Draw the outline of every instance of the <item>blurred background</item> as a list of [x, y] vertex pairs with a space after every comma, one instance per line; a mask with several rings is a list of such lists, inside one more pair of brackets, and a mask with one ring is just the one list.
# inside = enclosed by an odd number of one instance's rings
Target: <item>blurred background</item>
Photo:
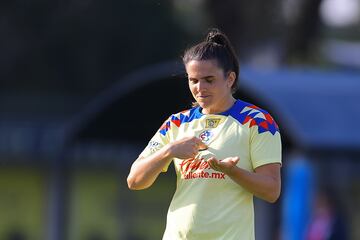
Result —
[[165, 225], [167, 209], [175, 189], [175, 174], [171, 170], [161, 176], [150, 189], [141, 191], [128, 191], [126, 180], [131, 164], [167, 116], [189, 107], [192, 102], [180, 57], [184, 49], [202, 40], [210, 27], [218, 27], [227, 34], [237, 50], [241, 63], [239, 88], [236, 97], [249, 101], [271, 112], [280, 127], [283, 143], [283, 186], [281, 198], [275, 205], [256, 200], [256, 239], [293, 240], [360, 239], [360, 106], [360, 0], [228, 0], [112, 1], [78, 0], [56, 1], [34, 0], [30, 1], [0, 0], [0, 239], [9, 240], [74, 240], [146, 240], [161, 239]]

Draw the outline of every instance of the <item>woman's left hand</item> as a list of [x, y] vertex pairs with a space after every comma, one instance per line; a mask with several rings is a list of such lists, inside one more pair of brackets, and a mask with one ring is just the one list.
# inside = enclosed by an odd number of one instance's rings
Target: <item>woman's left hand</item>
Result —
[[226, 174], [230, 173], [234, 167], [235, 167], [239, 160], [239, 157], [229, 157], [222, 160], [218, 160], [214, 157], [212, 157], [207, 160], [207, 161], [210, 167], [215, 170], [218, 171], [222, 172]]

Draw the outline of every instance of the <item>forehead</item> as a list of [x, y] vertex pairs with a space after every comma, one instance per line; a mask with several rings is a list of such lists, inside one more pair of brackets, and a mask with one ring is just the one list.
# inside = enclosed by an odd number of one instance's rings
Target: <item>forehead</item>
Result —
[[222, 68], [220, 68], [216, 60], [191, 60], [185, 65], [186, 71], [189, 76], [196, 76], [196, 77], [204, 75], [213, 75], [222, 74], [223, 72]]

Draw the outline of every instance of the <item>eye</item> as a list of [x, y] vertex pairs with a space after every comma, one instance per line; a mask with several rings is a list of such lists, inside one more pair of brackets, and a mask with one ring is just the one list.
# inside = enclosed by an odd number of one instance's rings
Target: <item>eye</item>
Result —
[[210, 76], [209, 76], [205, 78], [206, 83], [209, 83], [210, 84], [214, 82], [214, 77]]
[[191, 84], [195, 84], [198, 83], [198, 80], [193, 78], [190, 78], [188, 79]]

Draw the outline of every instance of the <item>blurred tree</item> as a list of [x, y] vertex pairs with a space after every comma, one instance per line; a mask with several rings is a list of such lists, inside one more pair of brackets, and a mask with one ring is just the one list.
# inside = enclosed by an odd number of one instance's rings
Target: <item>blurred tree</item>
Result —
[[321, 23], [319, 12], [320, 7], [322, 0], [304, 0], [302, 1], [298, 1], [298, 5], [293, 7], [296, 7], [297, 12], [298, 13], [291, 17], [293, 18], [288, 25], [287, 23], [284, 54], [284, 63], [296, 63], [313, 62], [313, 58], [316, 54], [315, 43], [319, 36], [320, 31]]
[[281, 12], [278, 11], [280, 3], [280, 0], [263, 1], [259, 0], [250, 1], [242, 0], [237, 1], [229, 0], [220, 1], [214, 0], [206, 0], [206, 8], [210, 15], [212, 24], [226, 32], [229, 37], [233, 41], [235, 46], [240, 52], [240, 56], [244, 57], [250, 54], [252, 49], [258, 45], [271, 40], [275, 38], [279, 38], [279, 31], [281, 27]]
[[[214, 0], [207, 0], [205, 5], [209, 14], [210, 22], [215, 26], [223, 30], [232, 40], [235, 46], [240, 52], [241, 59], [249, 57], [262, 45], [272, 44], [279, 47], [275, 50], [282, 55], [282, 62], [286, 64], [297, 63], [304, 63], [309, 61], [313, 61], [316, 40], [320, 32], [320, 26], [319, 8], [322, 0], [275, 0], [265, 1], [257, 0], [251, 1], [241, 0], [237, 1], [229, 0], [220, 1]], [[285, 5], [290, 6], [284, 11], [283, 5]], [[286, 20], [286, 15], [289, 15]]]
[[43, 0], [31, 1], [1, 1], [0, 6], [0, 13], [1, 17], [0, 32], [1, 36], [0, 45], [1, 56], [0, 65], [1, 90], [19, 90], [92, 92], [97, 91], [109, 85], [120, 74], [124, 74], [142, 65], [176, 57], [180, 54], [177, 49], [181, 49], [187, 40], [187, 36], [177, 24], [172, 16], [172, 5], [167, 0], [151, 1], [142, 0], [134, 2], [129, 0], [117, 1], [97, 1], [93, 0], [83, 1], [74, 0], [62, 1], [47, 1]]

